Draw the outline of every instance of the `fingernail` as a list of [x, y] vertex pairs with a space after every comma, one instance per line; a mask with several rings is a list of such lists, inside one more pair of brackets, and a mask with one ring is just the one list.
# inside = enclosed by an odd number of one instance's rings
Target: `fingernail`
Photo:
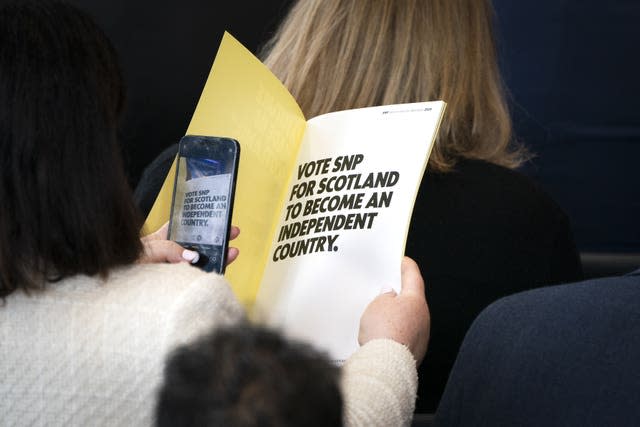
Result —
[[193, 264], [197, 263], [199, 259], [199, 254], [197, 251], [193, 251], [185, 249], [182, 254], [182, 258], [187, 261]]
[[396, 294], [396, 292], [393, 288], [389, 287], [383, 287], [380, 293], [382, 294], [389, 293]]

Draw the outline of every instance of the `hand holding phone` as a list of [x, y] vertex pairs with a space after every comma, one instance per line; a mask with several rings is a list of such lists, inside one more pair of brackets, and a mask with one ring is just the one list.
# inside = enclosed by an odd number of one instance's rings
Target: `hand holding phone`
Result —
[[168, 238], [189, 249], [195, 250], [201, 255], [197, 265], [206, 271], [224, 273], [230, 235], [234, 195], [239, 162], [240, 147], [238, 141], [231, 138], [207, 136], [187, 135], [180, 140], [170, 219]]
[[[140, 238], [143, 245], [143, 251], [137, 263], [174, 263], [187, 262], [195, 265], [199, 260], [199, 253], [186, 249], [174, 241], [168, 239], [168, 228], [169, 222], [167, 221], [161, 228]], [[239, 252], [238, 248], [229, 246], [227, 252], [226, 264], [227, 266], [237, 259]], [[240, 228], [231, 224], [229, 242], [232, 242], [240, 233]]]

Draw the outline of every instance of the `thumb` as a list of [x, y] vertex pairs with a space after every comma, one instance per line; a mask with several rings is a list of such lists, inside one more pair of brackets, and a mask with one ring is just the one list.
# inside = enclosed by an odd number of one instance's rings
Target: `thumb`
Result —
[[402, 259], [401, 270], [401, 294], [410, 294], [424, 296], [425, 291], [423, 278], [422, 278], [419, 267], [414, 260], [406, 256]]

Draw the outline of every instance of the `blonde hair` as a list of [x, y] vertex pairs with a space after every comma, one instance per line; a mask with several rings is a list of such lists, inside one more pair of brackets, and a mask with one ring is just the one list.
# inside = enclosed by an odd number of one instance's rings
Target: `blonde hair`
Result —
[[298, 102], [307, 118], [332, 111], [378, 105], [443, 99], [448, 105], [429, 163], [430, 171], [449, 171], [460, 157], [480, 159], [511, 168], [518, 167], [527, 156], [525, 149], [513, 144], [511, 122], [497, 63], [492, 27], [493, 10], [489, 0], [299, 0], [293, 6], [272, 39], [262, 49], [263, 61], [288, 88]]

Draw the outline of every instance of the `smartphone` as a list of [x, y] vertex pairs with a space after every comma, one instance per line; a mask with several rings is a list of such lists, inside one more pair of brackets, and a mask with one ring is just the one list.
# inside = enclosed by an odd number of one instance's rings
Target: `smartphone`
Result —
[[214, 271], [223, 275], [225, 270], [233, 207], [240, 152], [240, 146], [237, 140], [227, 137], [187, 135], [180, 140], [177, 158], [177, 167], [175, 177], [169, 226], [168, 238], [189, 249], [197, 251], [201, 257], [196, 265], [208, 272]]

